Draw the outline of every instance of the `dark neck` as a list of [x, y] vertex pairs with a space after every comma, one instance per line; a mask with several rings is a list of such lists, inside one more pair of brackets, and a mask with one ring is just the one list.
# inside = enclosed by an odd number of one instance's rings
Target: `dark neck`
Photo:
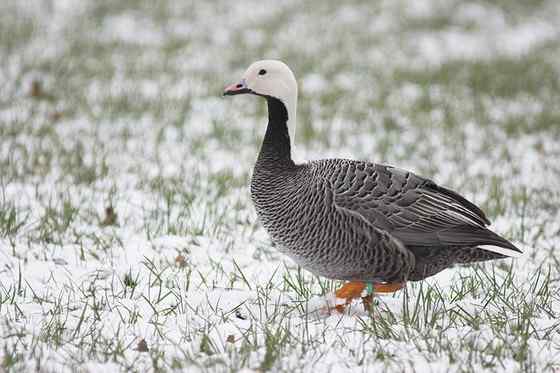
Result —
[[289, 133], [287, 124], [288, 118], [288, 113], [285, 105], [278, 99], [271, 97], [266, 97], [268, 108], [269, 121], [259, 156], [258, 161], [264, 161], [287, 162], [287, 164], [293, 165], [293, 162], [291, 158], [291, 150]]

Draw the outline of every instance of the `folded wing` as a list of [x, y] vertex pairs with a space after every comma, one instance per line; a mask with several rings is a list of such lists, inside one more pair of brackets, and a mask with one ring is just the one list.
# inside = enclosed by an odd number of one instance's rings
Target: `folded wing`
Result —
[[359, 214], [378, 229], [383, 229], [398, 239], [406, 246], [460, 246], [469, 247], [485, 245], [485, 249], [492, 251], [492, 246], [499, 247], [496, 251], [508, 255], [522, 252], [508, 241], [486, 228], [490, 223], [486, 216], [478, 207], [455, 192], [437, 185], [432, 181], [418, 176], [412, 173], [392, 167], [363, 162], [343, 161], [330, 183], [335, 191], [335, 203]]

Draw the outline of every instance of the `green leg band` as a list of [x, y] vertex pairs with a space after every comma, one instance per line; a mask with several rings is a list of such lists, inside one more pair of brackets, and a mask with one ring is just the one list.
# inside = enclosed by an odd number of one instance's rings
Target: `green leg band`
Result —
[[374, 293], [374, 288], [373, 283], [368, 282], [367, 284], [366, 282], [366, 287], [367, 295], [370, 295]]

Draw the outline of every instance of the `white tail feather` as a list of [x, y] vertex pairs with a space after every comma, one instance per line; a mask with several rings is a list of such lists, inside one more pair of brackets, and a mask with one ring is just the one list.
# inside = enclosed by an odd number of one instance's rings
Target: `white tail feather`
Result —
[[515, 258], [519, 257], [523, 255], [524, 254], [513, 250], [497, 246], [489, 245], [478, 245], [479, 248], [496, 253]]

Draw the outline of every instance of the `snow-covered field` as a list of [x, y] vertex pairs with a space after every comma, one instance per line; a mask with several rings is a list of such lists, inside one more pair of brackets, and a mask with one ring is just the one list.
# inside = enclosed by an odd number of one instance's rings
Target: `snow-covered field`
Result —
[[[0, 371], [80, 372], [147, 371], [300, 371], [335, 372], [560, 371], [560, 1], [348, 1], [298, 1], [4, 0], [0, 2]], [[264, 57], [284, 59], [294, 70], [300, 82], [298, 158], [351, 157], [406, 167], [458, 191], [484, 208], [497, 231], [526, 251], [522, 258], [447, 270], [423, 283], [412, 283], [395, 295], [378, 297], [372, 314], [356, 302], [345, 315], [323, 312], [337, 282], [314, 277], [275, 251], [257, 219], [249, 198], [248, 181], [266, 124], [264, 104], [253, 97], [221, 98], [222, 87], [237, 80], [250, 62]]]

